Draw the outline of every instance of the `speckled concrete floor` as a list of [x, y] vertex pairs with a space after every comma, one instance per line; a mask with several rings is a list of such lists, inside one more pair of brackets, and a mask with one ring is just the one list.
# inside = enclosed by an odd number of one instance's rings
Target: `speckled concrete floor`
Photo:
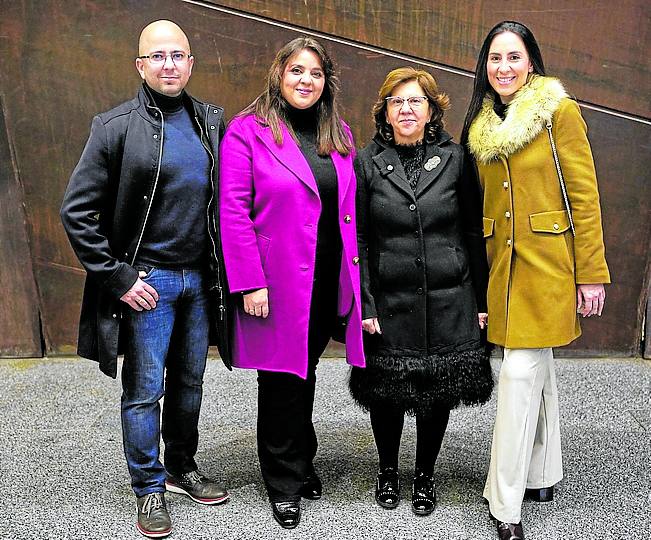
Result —
[[[319, 366], [315, 418], [320, 444], [316, 465], [326, 488], [321, 501], [303, 501], [303, 519], [297, 530], [285, 531], [273, 522], [260, 477], [255, 447], [256, 389], [255, 373], [244, 371], [227, 372], [218, 359], [208, 362], [198, 461], [205, 472], [223, 481], [231, 490], [232, 500], [220, 507], [203, 507], [175, 494], [167, 495], [176, 539], [438, 539], [492, 539], [497, 538], [480, 495], [487, 466], [495, 400], [483, 407], [454, 411], [436, 470], [439, 504], [433, 515], [421, 519], [412, 515], [407, 493], [396, 511], [381, 510], [372, 500], [377, 458], [367, 416], [353, 405], [346, 389], [347, 366], [341, 360], [327, 359]], [[0, 539], [136, 539], [134, 502], [122, 451], [119, 409], [120, 384], [98, 373], [95, 363], [76, 359], [0, 360]], [[651, 362], [636, 360], [561, 360], [557, 360], [561, 402], [565, 476], [551, 504], [525, 503], [523, 517], [527, 539], [651, 539]], [[403, 437], [401, 471], [403, 483], [408, 486], [414, 458], [414, 422], [408, 420]]]

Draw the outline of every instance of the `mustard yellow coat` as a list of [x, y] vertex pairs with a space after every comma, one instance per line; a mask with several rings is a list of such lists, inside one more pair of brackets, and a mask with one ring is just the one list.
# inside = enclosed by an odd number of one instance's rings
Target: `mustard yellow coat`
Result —
[[[494, 111], [492, 98], [486, 98], [469, 131], [468, 146], [477, 163], [480, 181], [484, 190], [483, 223], [490, 270], [487, 298], [489, 315], [488, 340], [509, 348], [540, 348], [567, 345], [581, 334], [576, 308], [576, 284], [610, 283], [610, 277], [605, 257], [597, 181], [585, 123], [576, 102], [570, 99], [557, 79], [535, 75], [514, 95], [503, 121]], [[573, 238], [558, 179], [546, 125], [551, 120], [552, 130], [567, 187], [576, 233]]]

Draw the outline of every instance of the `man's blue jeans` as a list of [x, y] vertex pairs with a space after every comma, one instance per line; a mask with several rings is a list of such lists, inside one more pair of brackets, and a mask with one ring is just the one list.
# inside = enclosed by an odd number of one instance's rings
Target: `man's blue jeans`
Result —
[[[165, 491], [165, 470], [176, 476], [197, 468], [194, 458], [198, 443], [198, 422], [202, 397], [202, 386], [208, 348], [209, 314], [206, 280], [200, 270], [173, 270], [144, 268], [151, 271], [142, 279], [158, 291], [159, 300], [154, 310], [138, 312], [124, 305], [125, 356], [122, 371], [122, 387], [121, 412], [124, 449], [134, 492], [139, 497], [149, 493]], [[161, 431], [165, 445], [165, 468], [159, 458], [159, 447]], [[161, 430], [159, 400], [164, 396]]]

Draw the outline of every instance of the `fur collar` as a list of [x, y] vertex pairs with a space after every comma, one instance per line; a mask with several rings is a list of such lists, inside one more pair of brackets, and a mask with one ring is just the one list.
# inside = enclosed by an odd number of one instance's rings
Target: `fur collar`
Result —
[[503, 155], [507, 157], [517, 152], [538, 136], [558, 108], [562, 99], [569, 97], [559, 80], [555, 78], [532, 75], [527, 83], [519, 89], [507, 109], [504, 121], [493, 111], [494, 102], [492, 96], [487, 95], [480, 110], [470, 128], [468, 138], [468, 147], [478, 162], [485, 164]]

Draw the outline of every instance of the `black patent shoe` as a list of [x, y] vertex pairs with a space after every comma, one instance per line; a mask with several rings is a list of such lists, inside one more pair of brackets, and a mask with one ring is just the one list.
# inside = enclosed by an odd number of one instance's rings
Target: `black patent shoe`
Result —
[[274, 519], [284, 528], [291, 529], [295, 528], [300, 523], [300, 506], [299, 501], [282, 501], [280, 502], [271, 502]]
[[553, 486], [549, 487], [536, 489], [526, 489], [525, 492], [524, 498], [530, 500], [538, 502], [550, 502], [553, 500], [554, 488]]
[[375, 497], [376, 502], [382, 507], [388, 509], [393, 509], [398, 506], [400, 498], [400, 485], [398, 472], [395, 468], [389, 467], [379, 471], [376, 482]]
[[320, 479], [317, 474], [314, 472], [307, 475], [299, 493], [303, 498], [311, 500], [317, 500], [321, 498], [322, 494], [322, 483]]
[[412, 510], [416, 515], [423, 516], [431, 514], [435, 507], [436, 499], [435, 485], [432, 477], [428, 476], [423, 473], [417, 473], [414, 478], [412, 494]]

